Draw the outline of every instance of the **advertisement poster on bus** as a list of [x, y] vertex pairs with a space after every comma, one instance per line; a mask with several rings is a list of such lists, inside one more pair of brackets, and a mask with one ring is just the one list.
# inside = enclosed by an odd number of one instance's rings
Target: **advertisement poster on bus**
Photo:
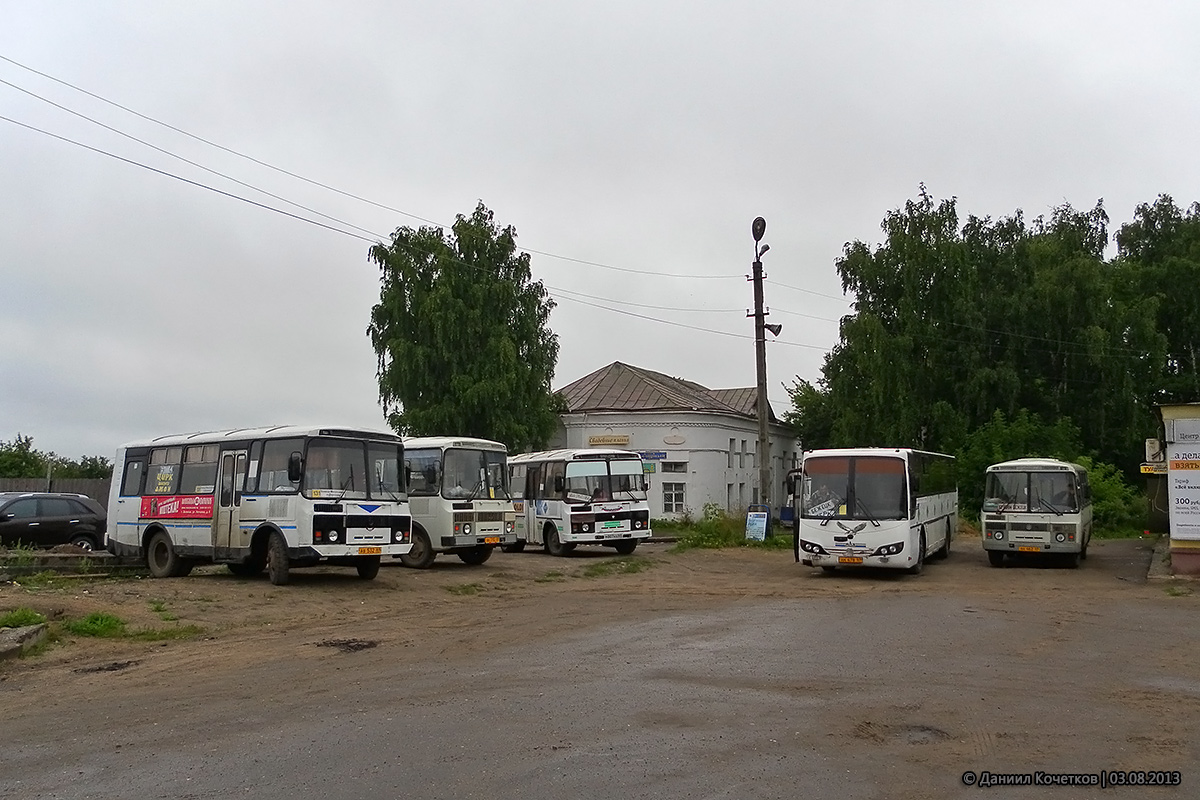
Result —
[[207, 519], [212, 517], [214, 504], [212, 495], [178, 495], [163, 497], [143, 497], [141, 501], [141, 510], [140, 514], [141, 518], [178, 519]]
[[1200, 419], [1174, 420], [1174, 434], [1167, 446], [1167, 462], [1170, 532], [1173, 539], [1200, 540]]

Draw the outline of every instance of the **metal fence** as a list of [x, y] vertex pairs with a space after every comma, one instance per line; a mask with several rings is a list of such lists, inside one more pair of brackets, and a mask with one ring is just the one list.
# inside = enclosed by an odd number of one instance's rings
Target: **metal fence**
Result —
[[63, 492], [84, 494], [107, 506], [111, 478], [104, 479], [58, 478], [0, 478], [0, 492]]

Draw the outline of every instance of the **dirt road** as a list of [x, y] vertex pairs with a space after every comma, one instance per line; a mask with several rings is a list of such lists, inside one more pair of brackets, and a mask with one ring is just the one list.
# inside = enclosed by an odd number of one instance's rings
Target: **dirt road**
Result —
[[[296, 571], [292, 586], [278, 587], [208, 568], [176, 580], [73, 581], [68, 589], [0, 588], [0, 610], [26, 605], [57, 619], [113, 612], [135, 629], [193, 625], [205, 631], [194, 639], [160, 642], [69, 638], [41, 656], [0, 667], [0, 695], [8, 741], [8, 796], [117, 797], [134, 788], [148, 796], [185, 796], [183, 780], [197, 797], [243, 796], [254, 769], [270, 777], [270, 797], [311, 793], [328, 775], [340, 775], [342, 797], [390, 796], [384, 786], [407, 785], [416, 796], [559, 796], [568, 789], [592, 796], [792, 796], [803, 783], [817, 796], [959, 796], [963, 771], [1143, 769], [1184, 770], [1185, 789], [1163, 789], [1164, 796], [1187, 796], [1200, 778], [1195, 740], [1200, 711], [1200, 639], [1191, 625], [1200, 603], [1189, 589], [1144, 582], [1150, 544], [1136, 541], [1096, 542], [1083, 568], [989, 567], [977, 539], [958, 539], [948, 562], [930, 564], [922, 576], [857, 572], [829, 575], [796, 565], [789, 551], [742, 550], [671, 552], [668, 545], [649, 545], [628, 561], [599, 550], [560, 560], [537, 554], [498, 554], [480, 568], [442, 557], [428, 572], [388, 566], [370, 583], [343, 569]], [[313, 753], [336, 756], [337, 764], [314, 771]], [[263, 741], [279, 764], [257, 766]], [[1074, 789], [1054, 789], [1056, 796], [1091, 796]]]

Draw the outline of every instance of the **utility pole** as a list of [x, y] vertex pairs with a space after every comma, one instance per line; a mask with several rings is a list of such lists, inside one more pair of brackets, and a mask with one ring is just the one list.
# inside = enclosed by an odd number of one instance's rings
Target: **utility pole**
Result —
[[767, 325], [764, 320], [768, 312], [764, 309], [763, 296], [763, 272], [761, 257], [771, 248], [766, 244], [759, 244], [765, 232], [766, 220], [758, 216], [752, 223], [752, 234], [755, 242], [752, 281], [753, 280], [756, 358], [758, 442], [757, 449], [760, 489], [759, 503], [767, 506], [769, 511], [772, 486], [768, 424], [769, 420], [767, 392], [765, 331], [770, 330], [773, 335], [778, 336], [781, 330], [781, 325]]

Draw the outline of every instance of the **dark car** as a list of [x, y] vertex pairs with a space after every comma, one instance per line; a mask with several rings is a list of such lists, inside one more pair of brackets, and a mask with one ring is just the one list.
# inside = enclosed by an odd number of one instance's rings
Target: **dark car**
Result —
[[103, 544], [106, 527], [106, 512], [102, 505], [86, 495], [61, 493], [0, 493], [0, 544], [7, 546], [19, 544], [38, 547], [47, 547], [70, 542], [86, 550], [99, 550]]

